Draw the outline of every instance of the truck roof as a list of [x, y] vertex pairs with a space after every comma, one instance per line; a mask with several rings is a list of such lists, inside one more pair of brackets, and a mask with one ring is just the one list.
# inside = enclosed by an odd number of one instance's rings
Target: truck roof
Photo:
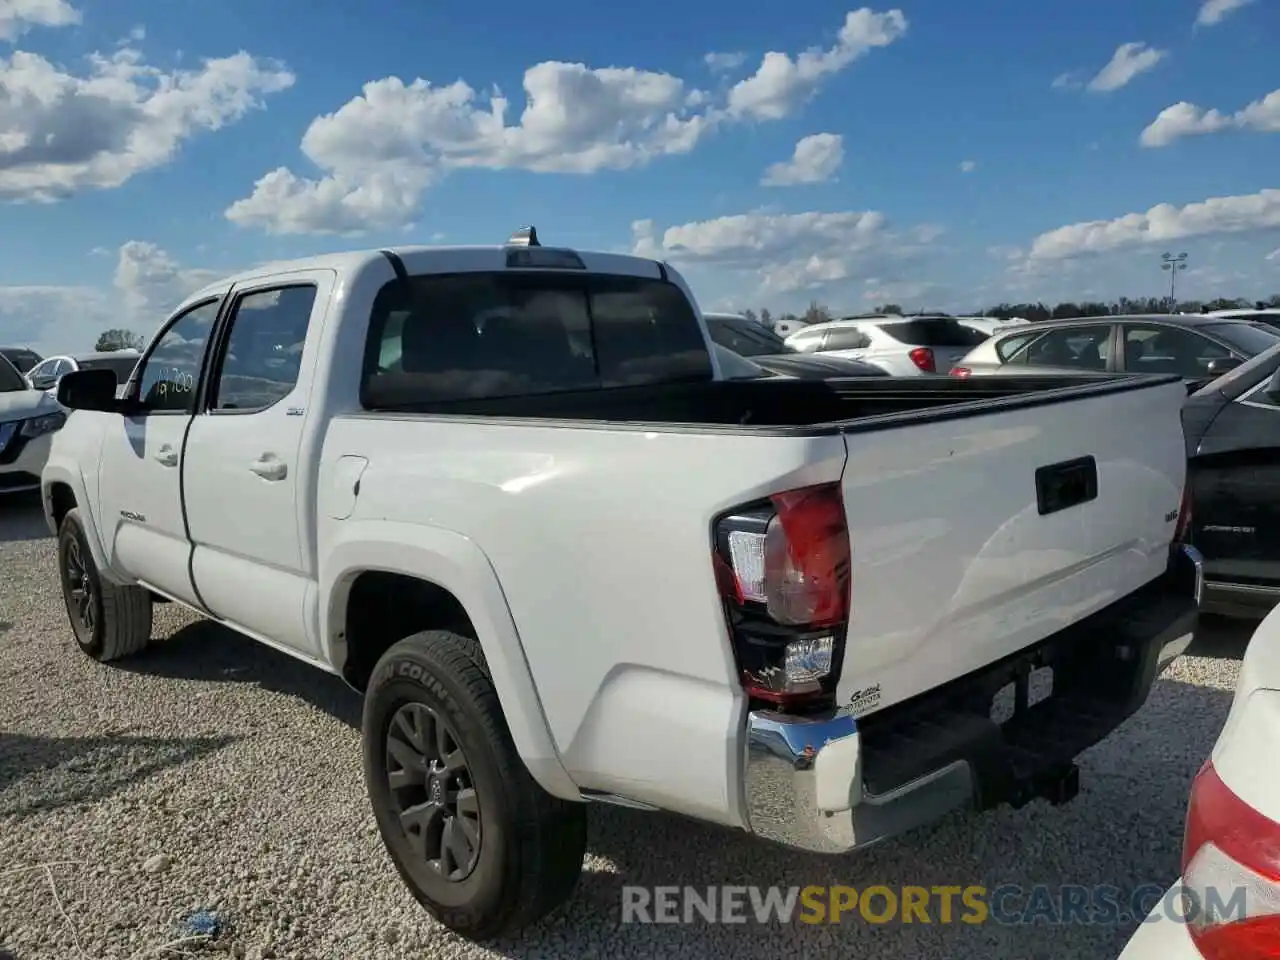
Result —
[[[321, 254], [295, 259], [265, 262], [214, 281], [187, 298], [188, 302], [203, 298], [232, 284], [242, 283], [265, 276], [309, 269], [332, 269], [343, 274], [358, 271], [376, 262], [384, 262], [384, 251], [393, 253], [406, 261], [411, 272], [431, 272], [420, 268], [415, 271], [413, 261], [436, 259], [469, 262], [471, 269], [488, 254], [493, 255], [493, 269], [505, 269], [505, 256], [511, 249], [524, 244], [493, 244], [489, 245], [398, 245]], [[653, 259], [624, 254], [577, 250], [565, 247], [548, 247], [544, 249], [570, 251], [585, 259], [587, 271], [656, 276], [663, 269], [671, 269]]]

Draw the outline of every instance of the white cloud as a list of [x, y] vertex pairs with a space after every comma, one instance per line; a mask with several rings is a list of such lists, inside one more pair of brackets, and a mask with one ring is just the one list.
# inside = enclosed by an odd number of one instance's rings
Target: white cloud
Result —
[[1266, 255], [1264, 259], [1268, 261], [1276, 261], [1280, 260], [1280, 247]]
[[201, 130], [217, 130], [261, 106], [263, 96], [292, 86], [295, 77], [279, 63], [259, 60], [243, 52], [224, 58], [205, 60], [198, 69], [168, 72], [145, 64], [139, 51], [126, 47], [109, 55], [90, 55], [87, 75], [68, 74], [40, 55], [18, 50], [0, 63], [0, 201], [54, 201], [81, 190], [118, 187], [140, 172], [168, 163], [183, 142]]
[[523, 79], [525, 104], [516, 122], [507, 122], [512, 103], [497, 89], [483, 94], [461, 79], [445, 86], [390, 77], [365, 84], [362, 93], [332, 113], [315, 118], [302, 139], [301, 151], [321, 175], [309, 177], [282, 166], [259, 178], [251, 195], [231, 205], [224, 213], [233, 222], [278, 233], [356, 233], [373, 228], [393, 229], [411, 221], [427, 188], [454, 168], [470, 167], [578, 174], [640, 166], [662, 156], [687, 153], [718, 126], [727, 122], [776, 119], [802, 104], [824, 80], [873, 48], [886, 45], [904, 34], [907, 22], [899, 10], [879, 14], [865, 8], [848, 14], [834, 46], [798, 54], [767, 53], [756, 73], [716, 97], [670, 74], [627, 67], [591, 68], [582, 63], [542, 62], [527, 69]]
[[1057, 76], [1052, 83], [1052, 87], [1056, 89], [1075, 89], [1083, 85], [1076, 74], [1068, 71]]
[[1194, 104], [1183, 101], [1166, 108], [1159, 113], [1154, 121], [1143, 130], [1139, 141], [1146, 147], [1164, 147], [1183, 137], [1211, 134], [1228, 129], [1253, 130], [1259, 132], [1280, 132], [1280, 89], [1277, 89], [1232, 114], [1225, 114], [1216, 109], [1206, 110]]
[[55, 28], [80, 24], [82, 16], [67, 0], [0, 0], [0, 41], [11, 41], [35, 26]]
[[219, 271], [183, 267], [174, 261], [167, 252], [152, 243], [141, 241], [128, 241], [119, 247], [113, 283], [130, 317], [156, 323], [184, 298], [222, 275]]
[[150, 243], [130, 241], [120, 246], [112, 285], [108, 288], [85, 286], [0, 286], [0, 345], [26, 345], [45, 355], [91, 351], [103, 330], [122, 326], [149, 337], [177, 303], [222, 272], [181, 267], [163, 250]]
[[1142, 213], [1132, 213], [1110, 220], [1100, 220], [1067, 225], [1041, 234], [1032, 242], [1028, 261], [1049, 261], [1129, 247], [1191, 238], [1280, 228], [1280, 189], [1266, 189], [1254, 194], [1211, 198], [1179, 207], [1168, 203], [1159, 204]]
[[804, 137], [796, 143], [792, 157], [788, 160], [772, 164], [767, 169], [761, 181], [762, 185], [783, 186], [818, 183], [830, 180], [842, 164], [844, 157], [842, 136], [829, 133], [819, 133]]
[[977, 167], [976, 161], [970, 160], [965, 160], [960, 163], [959, 168], [963, 173], [969, 173], [974, 171]]
[[704, 61], [711, 70], [718, 73], [731, 72], [741, 67], [747, 61], [747, 54], [740, 52], [709, 52], [704, 57]]
[[1167, 56], [1167, 51], [1155, 49], [1142, 42], [1131, 42], [1120, 45], [1109, 62], [1087, 85], [1089, 90], [1095, 92], [1109, 92], [1122, 88], [1139, 75], [1152, 69]]
[[1210, 26], [1218, 24], [1230, 14], [1250, 4], [1254, 0], [1204, 0], [1197, 14], [1196, 22], [1197, 26]]
[[912, 255], [938, 235], [939, 228], [925, 227], [906, 237], [890, 230], [883, 214], [873, 211], [810, 212], [785, 214], [758, 211], [667, 227], [660, 235], [651, 219], [632, 223], [635, 254], [670, 260], [682, 267], [707, 267], [756, 279], [761, 294], [773, 295], [818, 289], [836, 282], [885, 273], [897, 262]]
[[834, 45], [828, 49], [812, 48], [793, 58], [786, 54], [774, 51], [766, 53], [760, 66], [754, 75], [739, 82], [729, 92], [728, 109], [731, 115], [767, 119], [779, 119], [786, 116], [815, 92], [824, 78], [842, 70], [873, 49], [887, 46], [903, 37], [909, 25], [901, 10], [894, 9], [880, 14], [865, 7], [848, 13]]

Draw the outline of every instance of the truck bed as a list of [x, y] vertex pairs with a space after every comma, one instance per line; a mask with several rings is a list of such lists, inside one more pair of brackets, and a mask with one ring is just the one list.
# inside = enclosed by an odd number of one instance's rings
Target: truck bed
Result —
[[493, 419], [531, 419], [643, 426], [749, 428], [775, 434], [808, 435], [875, 428], [878, 424], [902, 424], [904, 414], [931, 421], [949, 417], [962, 417], [997, 409], [1010, 409], [1148, 387], [1178, 378], [1103, 374], [1068, 378], [1037, 375], [964, 379], [947, 377], [859, 378], [823, 380], [755, 380], [701, 381], [503, 398], [468, 399], [431, 403], [408, 403], [386, 406], [371, 412], [432, 414]]

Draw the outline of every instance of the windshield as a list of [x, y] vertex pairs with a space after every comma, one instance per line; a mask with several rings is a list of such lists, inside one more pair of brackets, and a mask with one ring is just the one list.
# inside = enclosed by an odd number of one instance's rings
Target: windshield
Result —
[[0, 393], [24, 391], [30, 389], [28, 383], [8, 359], [0, 354]]
[[92, 369], [109, 369], [116, 375], [117, 383], [122, 384], [127, 381], [138, 361], [138, 356], [128, 356], [98, 358], [79, 360], [77, 361], [79, 369], [83, 370]]
[[744, 357], [764, 356], [797, 352], [786, 344], [784, 340], [773, 332], [748, 320], [742, 320], [718, 318], [707, 318], [709, 334], [714, 342]]
[[1220, 323], [1205, 324], [1201, 329], [1245, 353], [1246, 356], [1253, 356], [1275, 346], [1280, 334], [1272, 328], [1253, 323], [1237, 321], [1225, 321]]
[[41, 356], [32, 350], [21, 348], [7, 348], [0, 351], [1, 355], [8, 360], [22, 373], [26, 373], [42, 360]]

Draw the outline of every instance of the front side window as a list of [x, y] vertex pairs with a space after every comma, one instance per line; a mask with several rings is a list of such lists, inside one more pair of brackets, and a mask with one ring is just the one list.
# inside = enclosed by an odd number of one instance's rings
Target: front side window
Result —
[[218, 313], [219, 301], [214, 300], [193, 307], [171, 324], [157, 341], [151, 353], [139, 363], [137, 396], [143, 412], [193, 412], [195, 393], [204, 357]]
[[693, 308], [678, 287], [662, 281], [621, 276], [546, 274], [508, 272], [419, 276], [410, 281], [411, 293], [397, 280], [386, 285], [375, 300], [365, 358], [362, 399], [367, 407], [506, 397], [712, 377], [709, 350]]
[[1199, 334], [1184, 328], [1158, 325], [1131, 324], [1124, 327], [1125, 355], [1125, 371], [1139, 373], [1174, 374], [1184, 377], [1200, 377], [1206, 374], [1211, 361], [1228, 359], [1232, 355], [1229, 349]]
[[1085, 371], [1105, 371], [1109, 360], [1112, 329], [1110, 325], [1076, 326], [1050, 331], [1027, 345], [1023, 351], [1011, 358], [1009, 362], [1024, 362], [1031, 366], [1067, 368]]
[[827, 334], [826, 330], [798, 332], [786, 341], [789, 346], [799, 352], [807, 353], [818, 352], [822, 347]]
[[249, 292], [239, 297], [231, 314], [229, 333], [210, 401], [211, 409], [219, 410], [256, 411], [269, 408], [289, 394], [297, 383], [301, 367], [301, 359], [317, 291], [312, 284]]

